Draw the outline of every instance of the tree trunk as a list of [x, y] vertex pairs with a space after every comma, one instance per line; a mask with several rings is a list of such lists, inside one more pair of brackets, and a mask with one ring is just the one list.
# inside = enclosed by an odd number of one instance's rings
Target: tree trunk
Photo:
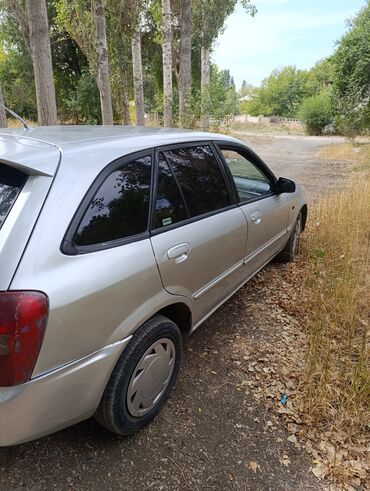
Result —
[[210, 49], [206, 46], [202, 46], [201, 49], [201, 128], [205, 131], [209, 131], [209, 103], [210, 97], [209, 93], [210, 73]]
[[141, 26], [137, 25], [134, 30], [132, 37], [132, 53], [133, 69], [134, 91], [135, 108], [136, 122], [136, 126], [145, 126], [144, 103], [143, 83], [142, 66], [141, 43], [141, 36], [140, 27]]
[[38, 125], [53, 125], [57, 124], [57, 117], [55, 91], [53, 78], [52, 63], [49, 35], [49, 29], [46, 4], [46, 0], [27, 0], [26, 4], [27, 8], [29, 23], [29, 34], [31, 54], [33, 65], [36, 90], [36, 94], [38, 115]]
[[128, 96], [126, 91], [122, 94], [121, 105], [121, 116], [123, 125], [129, 126], [131, 125], [130, 114], [130, 106]]
[[162, 0], [163, 32], [163, 46], [162, 50], [163, 56], [163, 85], [164, 107], [164, 127], [172, 127], [172, 109], [173, 101], [172, 78], [172, 70], [171, 31], [171, 9], [170, 0]]
[[127, 66], [122, 66], [122, 75], [123, 89], [121, 93], [122, 97], [122, 103], [121, 107], [122, 121], [124, 125], [131, 125], [130, 107], [129, 92], [129, 71]]
[[98, 87], [100, 94], [101, 112], [103, 125], [109, 125], [113, 124], [113, 117], [111, 93], [109, 75], [109, 64], [106, 31], [106, 23], [104, 7], [104, 0], [92, 0], [92, 7], [95, 27], [97, 59], [97, 75]]
[[5, 128], [8, 127], [7, 116], [5, 108], [3, 107], [4, 103], [2, 88], [0, 86], [0, 104], [3, 104], [1, 105], [0, 106], [0, 126], [1, 128]]
[[180, 65], [179, 74], [179, 122], [181, 127], [185, 127], [188, 114], [188, 107], [191, 94], [191, 45], [192, 23], [192, 17], [191, 0], [181, 0], [180, 5], [180, 52], [179, 61]]

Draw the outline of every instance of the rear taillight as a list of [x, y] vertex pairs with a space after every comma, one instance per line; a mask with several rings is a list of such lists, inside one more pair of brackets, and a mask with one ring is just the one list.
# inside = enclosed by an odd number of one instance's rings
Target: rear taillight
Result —
[[0, 292], [0, 387], [5, 387], [12, 386], [27, 382], [30, 378], [33, 369], [40, 349], [45, 330], [48, 312], [48, 299], [46, 295], [40, 292], [26, 291], [15, 291], [13, 292]]

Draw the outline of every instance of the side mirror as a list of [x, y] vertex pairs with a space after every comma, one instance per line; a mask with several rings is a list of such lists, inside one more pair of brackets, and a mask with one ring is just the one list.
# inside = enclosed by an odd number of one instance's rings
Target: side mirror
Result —
[[287, 178], [280, 177], [277, 182], [276, 188], [276, 192], [279, 194], [286, 193], [294, 193], [296, 189], [296, 187], [295, 182]]

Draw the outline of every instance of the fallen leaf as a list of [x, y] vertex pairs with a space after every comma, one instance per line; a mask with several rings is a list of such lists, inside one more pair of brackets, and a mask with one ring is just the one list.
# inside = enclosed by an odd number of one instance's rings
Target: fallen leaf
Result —
[[253, 470], [254, 473], [256, 473], [259, 468], [260, 470], [260, 465], [257, 463], [253, 461], [250, 461], [249, 464], [249, 468]]
[[283, 455], [283, 457], [284, 458], [280, 459], [281, 464], [283, 464], [285, 466], [290, 466], [288, 465], [292, 462], [291, 461], [288, 455]]
[[296, 442], [297, 444], [297, 436], [296, 438], [295, 434], [293, 434], [288, 437], [288, 441], [295, 444]]
[[315, 466], [316, 467], [311, 468], [311, 470], [315, 476], [319, 479], [322, 479], [327, 475], [328, 471], [328, 467], [327, 465], [323, 463], [320, 463]]

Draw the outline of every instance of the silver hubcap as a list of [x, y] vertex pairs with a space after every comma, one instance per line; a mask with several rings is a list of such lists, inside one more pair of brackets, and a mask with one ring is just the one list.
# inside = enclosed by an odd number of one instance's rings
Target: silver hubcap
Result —
[[133, 416], [137, 417], [142, 416], [149, 412], [157, 403], [165, 391], [170, 381], [174, 368], [176, 353], [175, 346], [171, 340], [167, 338], [162, 338], [151, 345], [142, 357], [136, 367], [129, 383], [126, 400], [129, 413]]
[[293, 239], [293, 255], [295, 258], [296, 254], [297, 256], [299, 244], [299, 240], [301, 229], [301, 220], [302, 219], [298, 218], [295, 225]]

